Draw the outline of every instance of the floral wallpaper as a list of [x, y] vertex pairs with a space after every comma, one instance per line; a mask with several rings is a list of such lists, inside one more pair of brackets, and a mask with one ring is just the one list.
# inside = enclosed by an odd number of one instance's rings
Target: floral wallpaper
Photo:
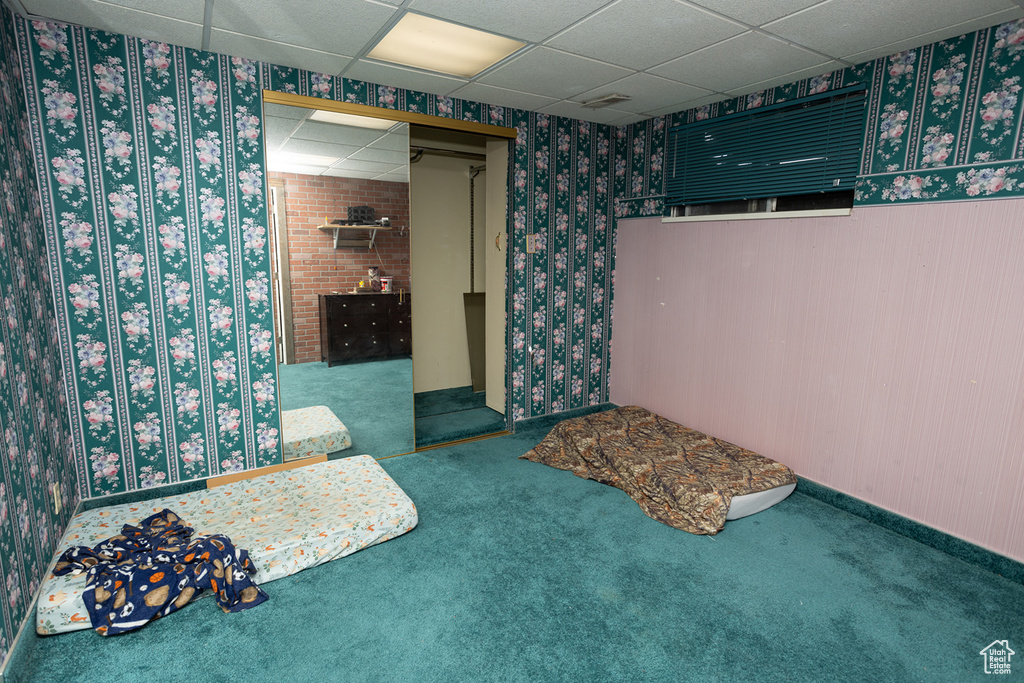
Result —
[[[278, 462], [277, 380], [270, 304], [261, 119], [262, 88], [518, 128], [512, 147], [508, 296], [508, 413], [514, 420], [605, 401], [611, 296], [611, 217], [615, 131], [610, 127], [350, 80], [60, 24], [23, 21], [18, 23], [22, 61], [34, 94], [29, 104], [57, 308], [60, 351], [70, 377], [72, 436], [84, 498], [188, 480]], [[526, 254], [526, 234], [537, 234], [537, 252]]]
[[[0, 665], [5, 660], [45, 569], [79, 499], [75, 481], [61, 360], [56, 342], [57, 331], [35, 173], [23, 84], [19, 69], [13, 16], [5, 6], [0, 7], [0, 140], [0, 277], [0, 299], [4, 308], [0, 325], [0, 596]], [[59, 513], [55, 508], [55, 495], [60, 501]]]
[[[512, 225], [510, 236], [511, 278], [509, 285], [510, 383], [513, 421], [607, 401], [608, 341], [610, 337], [612, 254], [614, 250], [610, 221], [612, 202], [613, 130], [607, 126], [515, 110], [509, 123], [518, 129], [510, 194]], [[535, 253], [526, 252], [526, 234], [536, 234]]]
[[864, 204], [979, 198], [1022, 194], [1024, 142], [1021, 138], [1019, 95], [1024, 74], [1024, 19], [893, 55], [875, 63], [878, 76], [871, 82], [868, 132], [866, 136], [857, 201]]
[[859, 83], [868, 85], [869, 96], [861, 166], [855, 202], [860, 205], [1015, 196], [1024, 195], [1024, 141], [1020, 101], [1024, 64], [1024, 19], [1022, 19], [800, 81], [634, 124], [619, 133], [627, 142], [616, 154], [617, 183], [620, 169], [626, 177], [616, 187], [615, 216], [620, 217], [663, 215], [663, 161], [665, 132], [670, 126], [751, 109]]
[[280, 460], [271, 307], [268, 296], [269, 262], [263, 183], [262, 102], [257, 66], [251, 62], [62, 24], [18, 21], [21, 57], [31, 96], [28, 103], [55, 298], [59, 349], [70, 380], [71, 430], [82, 496], [87, 498], [272, 464]]
[[661, 215], [664, 211], [664, 168], [665, 154], [664, 150], [666, 127], [669, 123], [669, 117], [661, 116], [628, 126], [618, 127], [615, 132], [614, 180], [615, 199], [613, 210], [616, 218], [625, 218], [641, 216]]

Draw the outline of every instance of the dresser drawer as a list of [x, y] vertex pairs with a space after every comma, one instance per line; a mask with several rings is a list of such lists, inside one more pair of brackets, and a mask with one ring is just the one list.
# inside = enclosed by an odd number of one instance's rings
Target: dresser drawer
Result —
[[388, 335], [359, 334], [336, 340], [334, 345], [335, 357], [339, 360], [347, 360], [388, 355]]
[[387, 318], [370, 315], [344, 315], [342, 316], [332, 316], [329, 323], [329, 328], [332, 334], [344, 336], [356, 334], [385, 334], [387, 330]]
[[352, 315], [365, 315], [386, 314], [387, 304], [384, 300], [380, 300], [378, 295], [339, 295], [328, 297], [328, 304], [329, 312], [332, 316], [337, 315], [343, 316]]
[[407, 355], [411, 354], [412, 348], [411, 337], [411, 333], [400, 333], [392, 332], [389, 336], [389, 342], [388, 351], [390, 355]]
[[392, 314], [388, 319], [388, 325], [389, 333], [401, 332], [404, 333], [411, 331], [411, 319], [407, 316], [400, 316]]
[[366, 358], [379, 358], [391, 355], [408, 355], [411, 351], [411, 327], [409, 299], [407, 294], [400, 303], [398, 294], [334, 295], [320, 295], [321, 358], [331, 365], [336, 362], [342, 362]]

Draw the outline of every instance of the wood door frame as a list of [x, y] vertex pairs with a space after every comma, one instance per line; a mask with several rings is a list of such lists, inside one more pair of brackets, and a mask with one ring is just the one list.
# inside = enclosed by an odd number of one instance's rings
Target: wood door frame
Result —
[[489, 139], [486, 144], [487, 166], [493, 171], [485, 176], [486, 216], [482, 237], [487, 255], [485, 277], [487, 296], [485, 307], [485, 346], [486, 406], [506, 416], [506, 425], [511, 425], [511, 413], [507, 403], [506, 389], [507, 369], [506, 323], [507, 293], [505, 285], [508, 270], [507, 261], [507, 211], [508, 195], [507, 172], [510, 156], [509, 146], [506, 142]]

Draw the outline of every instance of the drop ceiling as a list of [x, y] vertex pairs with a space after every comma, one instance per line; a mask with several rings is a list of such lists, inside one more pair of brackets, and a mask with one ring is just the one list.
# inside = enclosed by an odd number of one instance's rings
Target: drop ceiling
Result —
[[[469, 100], [621, 125], [798, 80], [1023, 17], [1024, 0], [546, 0], [472, 0], [304, 0], [300, 3], [265, 0], [3, 0], [28, 14], [140, 37], [334, 75]], [[379, 39], [408, 11], [526, 41], [524, 48], [472, 78], [462, 78], [383, 63], [366, 57]], [[600, 109], [584, 108], [581, 103], [611, 93], [629, 94], [631, 100]]]

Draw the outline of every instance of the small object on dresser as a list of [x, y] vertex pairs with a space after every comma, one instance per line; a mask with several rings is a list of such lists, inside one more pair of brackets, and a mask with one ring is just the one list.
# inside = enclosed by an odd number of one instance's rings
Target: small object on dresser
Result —
[[375, 266], [368, 267], [368, 280], [370, 289], [375, 292], [381, 292], [381, 280], [379, 272], [379, 267]]

